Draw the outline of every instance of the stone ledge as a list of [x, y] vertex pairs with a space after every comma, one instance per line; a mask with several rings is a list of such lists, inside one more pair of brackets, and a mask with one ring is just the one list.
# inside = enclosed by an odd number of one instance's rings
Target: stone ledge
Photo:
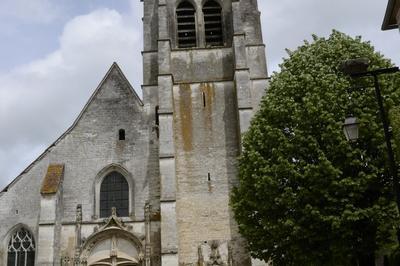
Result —
[[167, 249], [162, 249], [161, 252], [162, 255], [174, 254], [178, 254], [178, 248], [169, 248]]

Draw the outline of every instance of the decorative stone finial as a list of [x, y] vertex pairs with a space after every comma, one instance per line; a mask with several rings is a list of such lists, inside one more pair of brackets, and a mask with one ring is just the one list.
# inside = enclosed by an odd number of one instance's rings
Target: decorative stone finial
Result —
[[232, 265], [229, 259], [229, 246], [227, 242], [221, 242], [217, 240], [213, 240], [209, 241], [204, 241], [198, 248], [198, 265], [205, 266], [225, 266]]
[[145, 217], [146, 221], [150, 221], [151, 215], [151, 204], [148, 202], [146, 202], [144, 210], [145, 214]]
[[212, 241], [210, 246], [211, 248], [211, 252], [209, 260], [207, 263], [207, 266], [218, 265], [224, 266], [226, 265], [223, 261], [219, 252], [219, 243], [216, 241]]
[[140, 262], [144, 260], [144, 253], [142, 252], [140, 252], [138, 256], [138, 258]]
[[117, 214], [116, 207], [112, 207], [111, 210], [112, 216], [117, 216]]
[[77, 223], [81, 223], [82, 221], [82, 205], [80, 204], [78, 204], [76, 210], [76, 221]]

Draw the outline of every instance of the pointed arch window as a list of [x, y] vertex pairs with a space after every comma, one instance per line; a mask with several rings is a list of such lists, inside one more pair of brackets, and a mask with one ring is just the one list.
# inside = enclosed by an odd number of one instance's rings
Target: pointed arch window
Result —
[[112, 207], [116, 207], [117, 215], [120, 217], [129, 217], [129, 186], [127, 181], [123, 175], [115, 171], [108, 174], [104, 179], [101, 184], [100, 191], [100, 217], [102, 218], [110, 216]]
[[204, 22], [206, 47], [215, 46], [222, 46], [223, 44], [222, 18], [222, 9], [218, 2], [214, 0], [208, 0], [203, 6]]
[[182, 1], [178, 6], [176, 10], [177, 26], [178, 48], [187, 48], [196, 47], [197, 43], [196, 32], [196, 22], [195, 15], [196, 11], [194, 7], [191, 3], [187, 1]]
[[34, 239], [28, 230], [22, 228], [16, 232], [12, 235], [8, 244], [7, 266], [34, 266], [35, 256], [35, 244]]

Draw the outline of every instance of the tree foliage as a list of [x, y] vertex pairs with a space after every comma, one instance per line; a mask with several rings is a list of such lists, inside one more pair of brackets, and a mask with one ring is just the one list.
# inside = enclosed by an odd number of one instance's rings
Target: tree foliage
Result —
[[[272, 259], [276, 265], [354, 265], [374, 255], [388, 252], [396, 243], [395, 232], [399, 225], [397, 209], [393, 197], [392, 180], [388, 173], [386, 150], [383, 132], [373, 88], [373, 80], [366, 78], [353, 80], [339, 72], [338, 67], [343, 60], [364, 57], [370, 59], [370, 69], [392, 67], [391, 62], [375, 51], [369, 42], [363, 42], [360, 37], [353, 38], [334, 30], [328, 38], [313, 37], [313, 43], [306, 42], [295, 51], [289, 52], [289, 56], [280, 66], [282, 71], [273, 74], [270, 85], [258, 111], [254, 118], [248, 131], [243, 137], [243, 152], [239, 160], [239, 184], [232, 194], [232, 206], [242, 234], [247, 240], [253, 256], [265, 260]], [[387, 109], [400, 105], [400, 77], [396, 74], [379, 76]], [[342, 131], [343, 120], [350, 114], [356, 116], [360, 124], [360, 139], [354, 143], [347, 142]]]

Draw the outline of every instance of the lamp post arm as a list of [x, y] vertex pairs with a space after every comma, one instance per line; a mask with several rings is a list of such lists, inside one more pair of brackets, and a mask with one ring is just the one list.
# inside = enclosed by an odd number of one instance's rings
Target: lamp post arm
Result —
[[[374, 79], [375, 91], [377, 102], [378, 102], [381, 119], [383, 125], [386, 144], [389, 162], [389, 168], [393, 181], [393, 189], [395, 194], [395, 198], [397, 205], [398, 210], [400, 214], [400, 191], [398, 174], [396, 165], [394, 157], [394, 154], [391, 142], [391, 138], [389, 128], [389, 123], [384, 107], [380, 87], [377, 74], [373, 74]], [[398, 230], [397, 237], [400, 244], [400, 233]]]
[[354, 78], [359, 77], [370, 76], [377, 77], [378, 75], [385, 74], [395, 73], [400, 71], [399, 67], [392, 67], [390, 68], [376, 69], [376, 70], [361, 72], [350, 73], [350, 76]]

